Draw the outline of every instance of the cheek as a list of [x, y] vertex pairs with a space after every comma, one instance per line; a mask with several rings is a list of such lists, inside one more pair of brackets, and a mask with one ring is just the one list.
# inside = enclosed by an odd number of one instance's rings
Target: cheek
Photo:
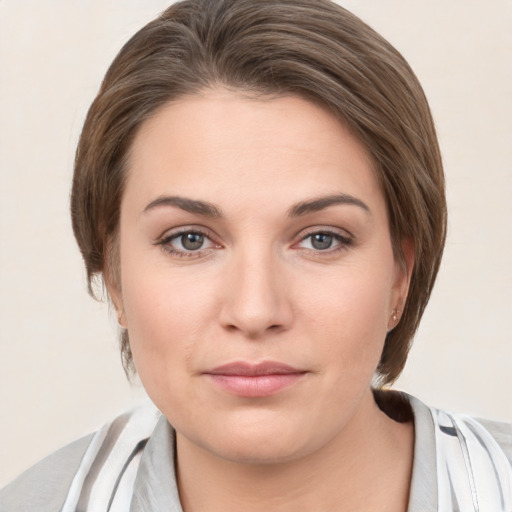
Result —
[[138, 372], [145, 385], [145, 381], [168, 380], [171, 374], [179, 373], [187, 369], [190, 352], [195, 340], [199, 338], [200, 320], [211, 314], [211, 306], [206, 299], [212, 296], [211, 292], [206, 293], [202, 276], [193, 274], [186, 268], [171, 273], [164, 259], [159, 255], [155, 258], [155, 249], [151, 248], [149, 253], [139, 249], [128, 239], [123, 241], [121, 256], [122, 266], [122, 297], [126, 323], [135, 364]]
[[187, 403], [182, 400], [189, 395], [186, 385], [193, 368], [193, 357], [198, 340], [201, 336], [197, 320], [201, 315], [199, 311], [203, 306], [196, 294], [194, 301], [189, 286], [182, 287], [179, 280], [172, 281], [150, 277], [139, 280], [131, 276], [124, 290], [127, 325], [134, 363], [139, 377], [148, 394], [156, 405], [162, 410], [178, 411], [187, 409]]
[[345, 267], [329, 276], [324, 276], [321, 280], [317, 279], [312, 292], [303, 296], [302, 311], [303, 329], [308, 332], [310, 337], [322, 338], [315, 349], [324, 352], [324, 357], [335, 356], [332, 363], [343, 367], [343, 374], [357, 374], [364, 366], [372, 374], [380, 358], [387, 331], [389, 306], [392, 295], [393, 271], [394, 265], [391, 257], [388, 262], [381, 260], [377, 262], [367, 261], [363, 264]]

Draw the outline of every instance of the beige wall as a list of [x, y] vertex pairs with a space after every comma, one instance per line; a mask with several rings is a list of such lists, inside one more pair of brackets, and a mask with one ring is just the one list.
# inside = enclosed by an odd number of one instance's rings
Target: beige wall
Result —
[[[28, 465], [59, 446], [91, 430], [141, 398], [142, 391], [127, 384], [118, 361], [114, 321], [109, 320], [107, 307], [90, 299], [86, 294], [84, 274], [68, 220], [68, 197], [74, 147], [83, 117], [108, 64], [127, 37], [166, 6], [166, 0], [92, 0], [76, 2], [61, 0], [0, 0], [0, 487]], [[508, 0], [364, 0], [342, 2], [383, 34], [403, 52], [424, 84], [436, 118], [446, 166], [450, 209], [450, 229], [445, 261], [436, 290], [415, 343], [408, 368], [397, 386], [417, 395], [429, 403], [469, 413], [512, 421], [512, 339], [512, 200], [512, 2]]]

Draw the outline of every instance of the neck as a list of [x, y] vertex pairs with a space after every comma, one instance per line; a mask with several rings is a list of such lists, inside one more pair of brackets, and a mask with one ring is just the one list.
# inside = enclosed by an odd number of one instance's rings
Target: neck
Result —
[[251, 464], [229, 461], [207, 451], [177, 433], [178, 473], [178, 485], [184, 512], [227, 512], [243, 510], [247, 512], [312, 510], [332, 511], [349, 510], [353, 512], [372, 510], [406, 512], [412, 468], [414, 435], [412, 423], [400, 424], [390, 419], [378, 408], [370, 391], [357, 415], [329, 442], [317, 451], [292, 460], [262, 464]]

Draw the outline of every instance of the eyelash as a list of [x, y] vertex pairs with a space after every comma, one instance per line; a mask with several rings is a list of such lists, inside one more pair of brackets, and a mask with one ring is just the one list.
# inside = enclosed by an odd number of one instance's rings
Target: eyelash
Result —
[[171, 243], [179, 238], [189, 234], [194, 235], [200, 235], [217, 247], [221, 247], [219, 243], [214, 242], [210, 233], [204, 230], [197, 228], [185, 228], [164, 237], [155, 244], [161, 246], [163, 250], [172, 255], [183, 258], [191, 258], [203, 256], [206, 252], [216, 247], [208, 247], [203, 249], [201, 248], [197, 250], [179, 250], [174, 248]]
[[[214, 241], [210, 233], [205, 230], [194, 228], [185, 228], [166, 236], [155, 243], [169, 254], [182, 258], [192, 258], [204, 256], [206, 252], [216, 248], [221, 248], [222, 246]], [[333, 248], [320, 249], [310, 248], [298, 248], [298, 250], [308, 251], [316, 256], [329, 255], [345, 250], [354, 245], [354, 241], [352, 236], [346, 236], [330, 229], [324, 229], [314, 228], [302, 235], [299, 240], [292, 245], [292, 248], [316, 235], [323, 235], [331, 237], [339, 244]], [[210, 241], [215, 247], [200, 248], [196, 250], [182, 250], [176, 249], [170, 244], [175, 240], [188, 234], [193, 235], [199, 235]]]
[[333, 239], [338, 245], [334, 247], [330, 247], [323, 250], [312, 248], [302, 248], [302, 249], [312, 253], [316, 256], [331, 255], [340, 251], [343, 251], [354, 245], [354, 240], [352, 235], [343, 235], [340, 233], [331, 229], [323, 229], [316, 227], [302, 235], [299, 241], [293, 245], [297, 245], [316, 235], [325, 235], [333, 238]]

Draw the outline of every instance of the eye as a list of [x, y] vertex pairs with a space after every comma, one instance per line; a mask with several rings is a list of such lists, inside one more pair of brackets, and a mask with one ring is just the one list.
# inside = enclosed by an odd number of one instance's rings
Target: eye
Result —
[[310, 233], [303, 237], [297, 245], [299, 248], [312, 250], [318, 252], [329, 252], [346, 248], [352, 244], [352, 239], [337, 232], [323, 230], [321, 231], [317, 231]]
[[335, 240], [333, 235], [325, 233], [317, 233], [309, 236], [311, 245], [314, 249], [319, 250], [326, 250], [330, 248]]
[[205, 242], [206, 237], [202, 233], [189, 232], [182, 234], [178, 235], [171, 240], [171, 244], [177, 248], [188, 251], [196, 251], [202, 248]]
[[195, 256], [200, 256], [203, 252], [213, 248], [219, 247], [218, 244], [214, 243], [207, 234], [197, 230], [191, 230], [189, 229], [176, 232], [164, 237], [158, 244], [162, 246], [166, 251], [174, 255], [186, 257]]

